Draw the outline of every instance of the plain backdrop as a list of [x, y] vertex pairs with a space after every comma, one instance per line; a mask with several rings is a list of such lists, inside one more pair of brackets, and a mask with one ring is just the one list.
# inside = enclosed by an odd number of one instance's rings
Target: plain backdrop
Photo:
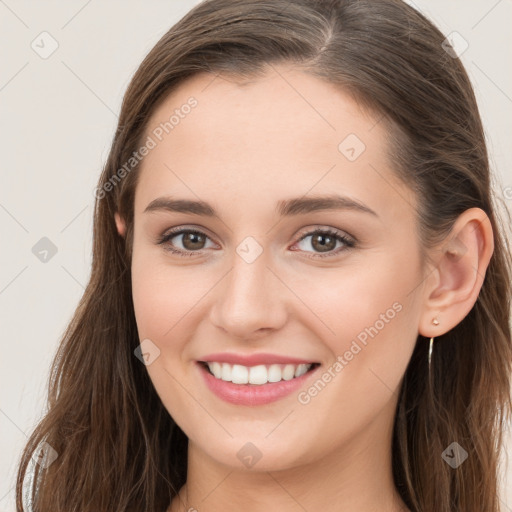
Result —
[[[93, 192], [112, 139], [123, 94], [132, 75], [145, 55], [163, 34], [198, 1], [187, 0], [115, 1], [83, 0], [53, 1], [0, 0], [0, 42], [2, 47], [0, 72], [1, 166], [0, 209], [1, 242], [0, 259], [0, 307], [2, 324], [0, 390], [0, 512], [14, 511], [14, 482], [16, 465], [26, 439], [43, 413], [49, 366], [59, 340], [82, 294], [90, 272], [92, 237]], [[446, 35], [456, 31], [469, 44], [461, 58], [474, 84], [488, 140], [496, 192], [510, 208], [512, 201], [512, 152], [510, 148], [512, 121], [512, 59], [512, 0], [416, 0], [408, 1], [429, 16]], [[512, 511], [512, 474], [509, 468], [502, 491], [503, 511]], [[39, 243], [49, 250], [47, 262], [42, 262], [32, 250]]]

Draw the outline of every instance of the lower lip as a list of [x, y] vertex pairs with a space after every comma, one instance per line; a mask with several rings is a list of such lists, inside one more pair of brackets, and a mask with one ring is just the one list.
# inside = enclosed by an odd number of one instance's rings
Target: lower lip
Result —
[[225, 401], [236, 405], [253, 406], [267, 404], [278, 400], [287, 396], [296, 391], [318, 370], [319, 366], [299, 377], [287, 381], [283, 380], [275, 383], [269, 383], [261, 385], [249, 384], [236, 384], [218, 379], [212, 375], [202, 363], [198, 363], [199, 369], [209, 389], [217, 396]]

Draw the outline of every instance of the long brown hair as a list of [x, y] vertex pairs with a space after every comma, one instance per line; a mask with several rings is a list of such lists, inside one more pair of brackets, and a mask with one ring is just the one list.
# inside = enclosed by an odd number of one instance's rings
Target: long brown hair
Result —
[[[428, 388], [427, 341], [419, 336], [402, 384], [395, 419], [393, 442], [393, 473], [397, 489], [411, 510], [430, 512], [495, 512], [499, 510], [498, 481], [502, 431], [511, 411], [510, 383], [512, 351], [510, 324], [511, 278], [510, 252], [504, 226], [498, 222], [482, 125], [471, 84], [460, 61], [442, 47], [445, 37], [427, 18], [399, 0], [206, 0], [195, 7], [162, 37], [137, 70], [125, 95], [115, 136], [96, 193], [92, 270], [90, 280], [55, 357], [50, 378], [47, 413], [30, 438], [21, 459], [17, 485], [17, 510], [22, 511], [27, 501], [35, 512], [164, 511], [186, 480], [187, 438], [160, 402], [144, 366], [133, 354], [139, 344], [132, 300], [130, 274], [134, 198], [138, 166], [120, 171], [140, 146], [152, 111], [175, 87], [197, 72], [231, 73], [242, 78], [258, 75], [269, 63], [290, 62], [349, 93], [384, 120], [394, 135], [389, 144], [397, 175], [417, 193], [419, 204], [417, 215], [420, 241], [425, 250], [444, 240], [460, 213], [475, 206], [487, 213], [494, 233], [494, 251], [477, 302], [462, 322], [439, 339], [433, 355], [433, 388]], [[440, 455], [454, 441], [468, 451], [468, 459], [454, 471]], [[33, 465], [33, 479], [24, 486], [34, 453], [50, 446], [58, 457], [49, 465]], [[119, 236], [113, 219], [117, 210], [127, 223], [126, 239]]]

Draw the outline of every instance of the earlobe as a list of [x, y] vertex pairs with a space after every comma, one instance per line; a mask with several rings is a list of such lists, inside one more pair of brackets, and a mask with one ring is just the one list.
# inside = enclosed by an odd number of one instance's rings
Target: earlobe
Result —
[[118, 212], [116, 212], [114, 216], [115, 216], [115, 221], [117, 229], [118, 232], [120, 236], [124, 238], [126, 233], [126, 225], [124, 219], [120, 216]]
[[[425, 288], [424, 307], [419, 329], [420, 334], [427, 337], [438, 336], [450, 330], [462, 321], [475, 304], [484, 281], [485, 274], [494, 249], [494, 241], [491, 223], [484, 211], [478, 208], [470, 208], [459, 216], [446, 240], [442, 245], [433, 274], [427, 281]], [[441, 321], [441, 326], [434, 326], [431, 320], [436, 317]]]

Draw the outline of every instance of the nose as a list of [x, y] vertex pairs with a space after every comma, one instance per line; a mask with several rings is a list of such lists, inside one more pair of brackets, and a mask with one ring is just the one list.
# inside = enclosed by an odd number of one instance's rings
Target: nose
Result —
[[282, 327], [286, 321], [287, 313], [287, 289], [274, 270], [269, 267], [270, 261], [265, 250], [255, 261], [247, 262], [235, 252], [232, 261], [232, 268], [217, 286], [210, 313], [210, 319], [213, 324], [230, 336], [242, 339], [256, 339]]

